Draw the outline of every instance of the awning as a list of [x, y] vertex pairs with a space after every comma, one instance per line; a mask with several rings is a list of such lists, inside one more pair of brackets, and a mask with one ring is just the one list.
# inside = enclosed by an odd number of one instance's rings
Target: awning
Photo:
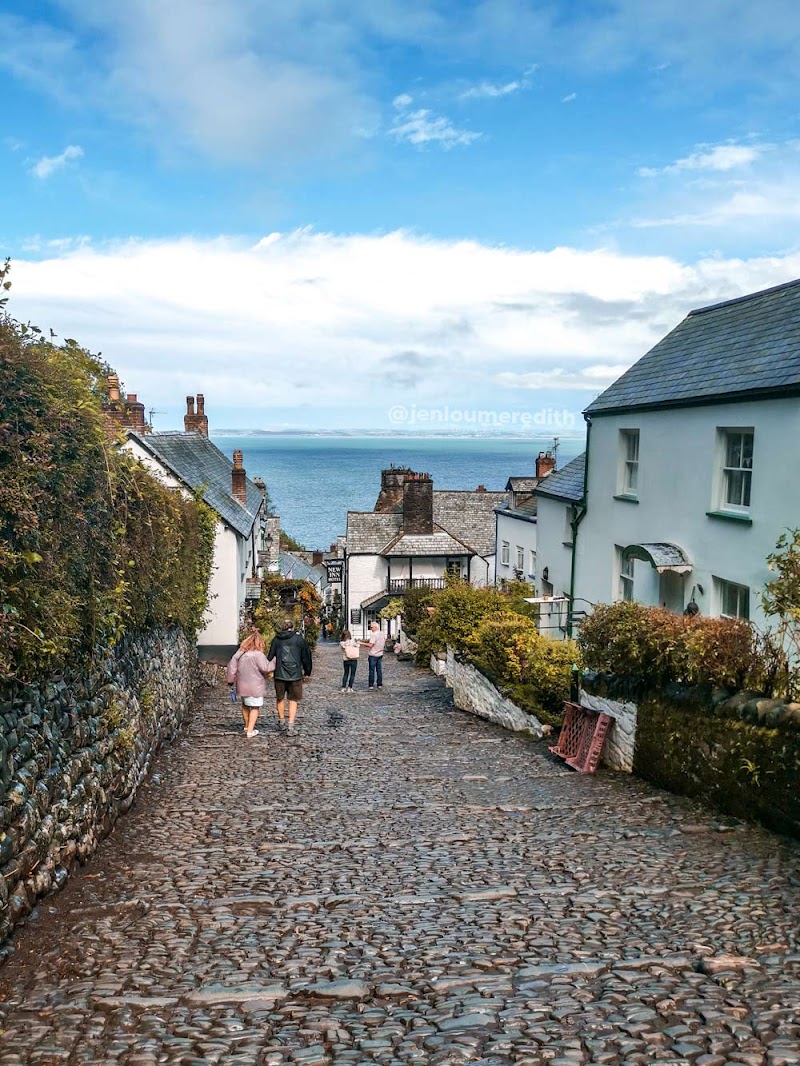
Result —
[[625, 547], [622, 554], [625, 559], [633, 558], [650, 563], [660, 574], [669, 571], [681, 574], [691, 573], [693, 567], [683, 549], [676, 545], [662, 542], [652, 543], [633, 544]]
[[360, 605], [362, 609], [373, 608], [377, 608], [379, 604], [381, 609], [387, 605], [390, 597], [386, 591], [381, 591], [365, 599]]

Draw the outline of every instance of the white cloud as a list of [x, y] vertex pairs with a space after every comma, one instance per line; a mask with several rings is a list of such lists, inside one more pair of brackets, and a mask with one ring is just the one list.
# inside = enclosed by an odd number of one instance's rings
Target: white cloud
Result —
[[235, 409], [240, 425], [258, 425], [264, 408], [358, 409], [358, 425], [375, 424], [394, 402], [456, 402], [507, 405], [516, 391], [546, 389], [551, 393], [599, 390], [681, 320], [690, 309], [800, 276], [800, 255], [749, 260], [713, 258], [688, 265], [664, 256], [627, 256], [618, 252], [557, 248], [547, 251], [489, 246], [472, 241], [432, 240], [398, 231], [382, 235], [335, 235], [302, 230], [249, 243], [238, 239], [132, 240], [122, 244], [43, 253], [47, 259], [15, 261], [11, 313], [100, 351], [150, 407], [173, 412], [186, 394], [203, 390], [213, 407]]
[[764, 144], [743, 145], [730, 143], [716, 146], [699, 146], [689, 155], [661, 168], [641, 167], [637, 171], [640, 176], [647, 177], [676, 174], [693, 171], [708, 171], [723, 173], [755, 163], [771, 147]]
[[413, 102], [413, 97], [406, 93], [397, 95], [393, 100], [392, 105], [399, 110], [407, 110]]
[[80, 146], [69, 145], [58, 156], [42, 157], [31, 166], [30, 173], [41, 180], [45, 180], [68, 164], [83, 157], [84, 151]]
[[536, 64], [527, 68], [520, 77], [507, 82], [494, 83], [484, 80], [466, 89], [459, 94], [459, 99], [463, 100], [476, 99], [493, 99], [500, 98], [530, 89], [532, 84], [531, 75], [536, 71]]
[[561, 98], [561, 103], [569, 103], [573, 101], [577, 98], [577, 93], [573, 92]]
[[404, 95], [396, 98], [393, 102], [398, 113], [389, 132], [398, 142], [406, 142], [419, 147], [434, 143], [446, 149], [458, 146], [467, 146], [482, 136], [480, 132], [457, 128], [447, 117], [435, 115], [430, 109], [410, 110], [405, 101], [411, 101], [410, 97]]
[[504, 372], [496, 376], [495, 380], [500, 384], [514, 388], [543, 390], [590, 391], [596, 393], [608, 387], [628, 368], [628, 364], [618, 364], [614, 365], [598, 364], [574, 369], [566, 369], [562, 367], [551, 368], [543, 371], [523, 373]]

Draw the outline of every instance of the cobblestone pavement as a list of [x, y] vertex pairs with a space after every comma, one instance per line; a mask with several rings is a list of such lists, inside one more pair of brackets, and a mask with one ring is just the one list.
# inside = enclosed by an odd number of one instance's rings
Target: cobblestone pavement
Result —
[[[442, 682], [408, 664], [388, 661], [384, 691], [363, 692], [366, 662], [359, 665], [361, 692], [349, 698], [338, 694], [339, 649], [322, 647], [295, 739], [277, 735], [272, 728], [247, 742], [223, 687], [202, 694], [186, 739], [161, 754], [158, 769], [134, 810], [64, 892], [43, 902], [39, 919], [19, 937], [18, 951], [0, 973], [0, 1064], [298, 1063], [565, 1064], [596, 1063], [786, 1064], [800, 1062], [800, 848], [755, 828], [741, 827], [620, 774], [585, 778], [563, 768], [542, 746], [456, 711]], [[344, 714], [339, 727], [329, 724], [331, 711]]]

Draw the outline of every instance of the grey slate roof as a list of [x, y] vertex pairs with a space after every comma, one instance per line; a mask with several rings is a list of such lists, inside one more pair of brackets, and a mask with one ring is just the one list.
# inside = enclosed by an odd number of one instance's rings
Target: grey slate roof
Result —
[[583, 498], [584, 492], [585, 470], [585, 451], [561, 469], [552, 473], [546, 477], [534, 491], [536, 496], [566, 500], [570, 502], [578, 502]]
[[[508, 500], [507, 492], [488, 492], [445, 490], [433, 490], [433, 525], [454, 539], [453, 551], [446, 550], [444, 554], [464, 554], [465, 550], [484, 557], [495, 554], [495, 507]], [[402, 530], [402, 511], [388, 513], [368, 512], [348, 512], [347, 531], [347, 547], [350, 554], [381, 554]], [[430, 545], [438, 549], [432, 554], [443, 554], [438, 550], [441, 540]]]
[[221, 519], [246, 538], [251, 532], [263, 500], [261, 492], [250, 479], [246, 478], [247, 504], [243, 505], [231, 494], [231, 473], [234, 463], [206, 437], [198, 433], [166, 432], [143, 434], [128, 431], [127, 435], [158, 460], [191, 490], [201, 490], [203, 500], [217, 512]]
[[587, 414], [600, 414], [644, 406], [696, 404], [723, 395], [728, 397], [755, 392], [768, 393], [800, 386], [800, 279], [743, 297], [692, 311], [683, 321], [587, 407]]
[[537, 510], [537, 502], [535, 498], [530, 499], [526, 498], [523, 502], [517, 503], [514, 507], [510, 504], [500, 506], [495, 509], [497, 514], [532, 522], [536, 522]]
[[445, 531], [435, 529], [432, 535], [408, 534], [402, 536], [381, 553], [388, 557], [426, 557], [462, 555], [471, 553], [468, 547]]
[[279, 556], [279, 570], [282, 577], [293, 579], [305, 580], [317, 586], [325, 585], [326, 574], [323, 567], [314, 567], [301, 558], [289, 552], [280, 551]]

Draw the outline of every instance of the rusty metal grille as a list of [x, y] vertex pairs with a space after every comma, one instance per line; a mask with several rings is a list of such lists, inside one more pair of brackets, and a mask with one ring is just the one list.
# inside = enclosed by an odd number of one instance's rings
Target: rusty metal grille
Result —
[[582, 773], [594, 773], [599, 763], [603, 745], [610, 725], [613, 720], [611, 716], [593, 711], [571, 702], [566, 702], [564, 720], [557, 744], [549, 748], [551, 752], [564, 760], [566, 764]]

